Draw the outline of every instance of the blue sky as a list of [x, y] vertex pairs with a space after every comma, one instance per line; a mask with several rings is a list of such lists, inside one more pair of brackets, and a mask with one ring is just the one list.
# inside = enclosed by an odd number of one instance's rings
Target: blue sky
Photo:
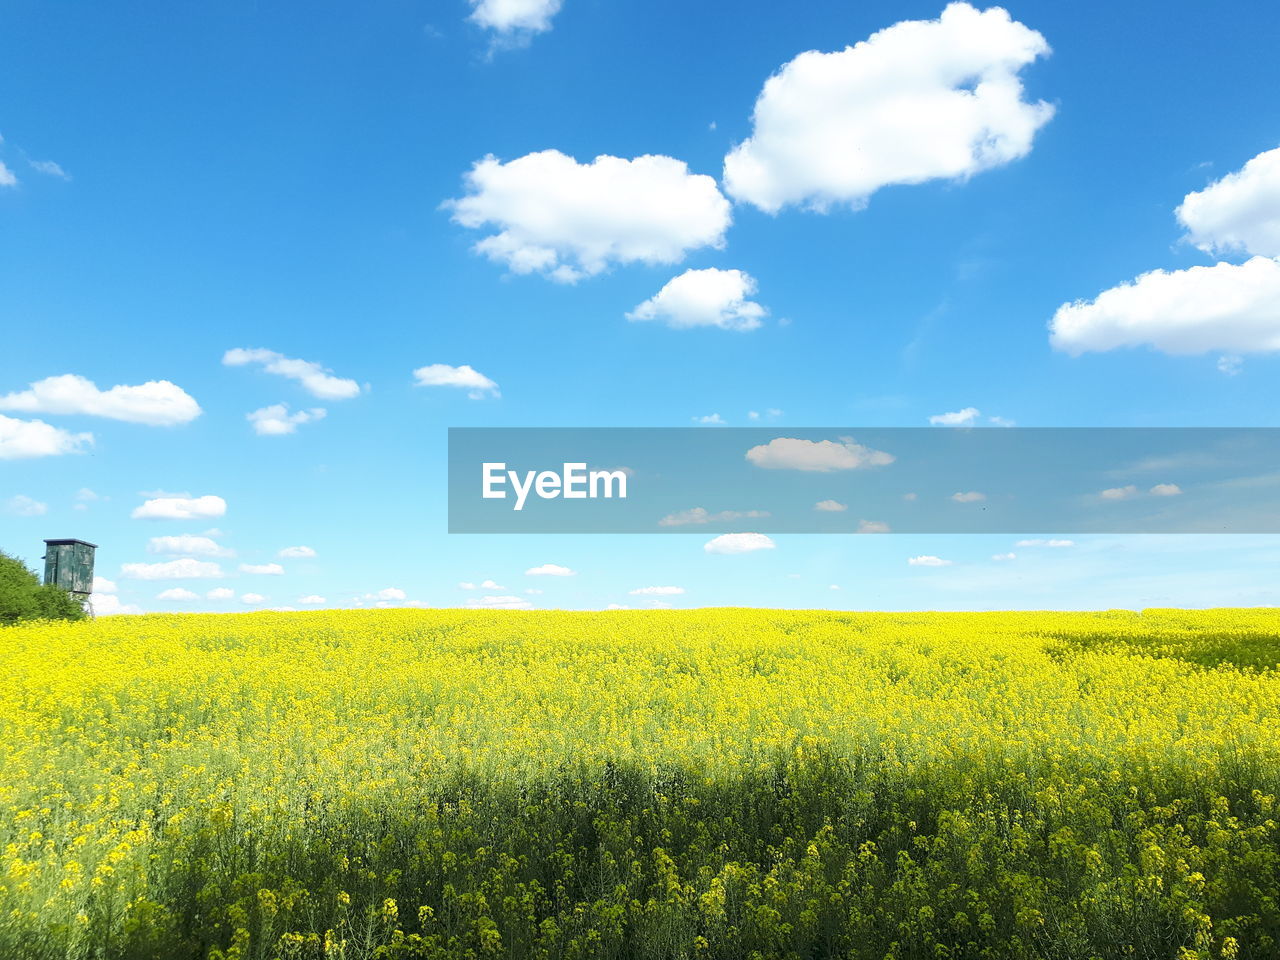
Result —
[[[1238, 4], [1225, 16], [1187, 5], [1014, 3], [1001, 15], [921, 3], [695, 5], [592, 0], [374, 3], [348, 9], [235, 1], [213, 6], [9, 4], [0, 24], [0, 323], [0, 452], [0, 547], [35, 562], [44, 537], [78, 536], [101, 544], [97, 572], [115, 585], [102, 609], [174, 610], [394, 603], [566, 606], [735, 604], [869, 608], [1072, 607], [1278, 603], [1279, 537], [1078, 538], [1072, 547], [1017, 547], [1011, 537], [778, 535], [772, 548], [731, 555], [706, 552], [707, 536], [450, 536], [445, 533], [445, 431], [448, 426], [684, 426], [713, 415], [733, 426], [916, 426], [969, 408], [1025, 426], [1274, 426], [1280, 349], [1280, 105], [1280, 23], [1271, 4]], [[133, 518], [145, 501], [220, 497], [226, 511], [187, 519]], [[1003, 89], [970, 125], [949, 97], [976, 95], [975, 76]], [[32, 384], [69, 374], [107, 389], [167, 381], [171, 388], [104, 396], [67, 381], [32, 392]], [[183, 558], [218, 564], [222, 578], [153, 579], [193, 567], [142, 568]], [[725, 156], [745, 142], [761, 177], [725, 176]], [[227, 365], [237, 347], [315, 364], [272, 374], [270, 356]], [[834, 55], [891, 27], [868, 46], [805, 73], [805, 50]], [[258, 424], [321, 409], [288, 433], [258, 434]], [[1064, 304], [1085, 301], [1051, 343], [1049, 325]], [[756, 103], [767, 79], [782, 70], [777, 97]], [[681, 586], [684, 594], [631, 594], [651, 586]], [[526, 575], [550, 563], [574, 575]], [[505, 230], [511, 243], [474, 248]], [[277, 563], [283, 574], [240, 571]], [[279, 557], [302, 545], [315, 557]]]

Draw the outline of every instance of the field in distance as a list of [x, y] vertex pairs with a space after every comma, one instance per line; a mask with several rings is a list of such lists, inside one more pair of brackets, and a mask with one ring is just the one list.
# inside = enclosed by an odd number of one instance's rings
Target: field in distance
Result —
[[245, 960], [252, 958], [718, 958], [908, 958], [1229, 960], [1280, 956], [1280, 673], [1280, 610], [1066, 613], [887, 614], [721, 609], [608, 613], [391, 610], [124, 617], [0, 628], [0, 958]]

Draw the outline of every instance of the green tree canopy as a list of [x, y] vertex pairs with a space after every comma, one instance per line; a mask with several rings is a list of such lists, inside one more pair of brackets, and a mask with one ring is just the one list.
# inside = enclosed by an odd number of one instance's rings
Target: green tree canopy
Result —
[[42, 585], [36, 573], [28, 568], [16, 558], [0, 550], [0, 625], [9, 625], [23, 620], [42, 619], [63, 619], [76, 620], [85, 618], [86, 614], [80, 602], [66, 591], [55, 585]]

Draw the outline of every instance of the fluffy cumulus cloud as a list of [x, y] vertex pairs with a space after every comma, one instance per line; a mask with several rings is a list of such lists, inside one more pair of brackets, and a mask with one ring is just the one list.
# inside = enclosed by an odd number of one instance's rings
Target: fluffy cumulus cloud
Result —
[[327, 602], [325, 597], [313, 594], [299, 598], [298, 603], [312, 605], [323, 604]]
[[198, 497], [172, 496], [161, 496], [146, 500], [143, 504], [132, 511], [131, 516], [135, 519], [175, 519], [186, 520], [221, 517], [226, 513], [226, 501], [218, 496], [207, 495]]
[[816, 503], [814, 509], [821, 512], [844, 512], [848, 510], [847, 505], [833, 499], [826, 499]]
[[183, 535], [151, 537], [146, 550], [152, 553], [216, 557], [227, 557], [235, 555], [233, 551], [220, 545], [209, 536]]
[[169, 588], [157, 594], [157, 599], [163, 600], [186, 601], [191, 601], [199, 599], [198, 594], [184, 588]]
[[856, 533], [863, 534], [886, 534], [891, 532], [890, 524], [882, 521], [870, 521], [865, 519], [860, 521]]
[[775, 438], [767, 444], [753, 447], [746, 452], [746, 459], [757, 466], [766, 469], [787, 469], [815, 472], [827, 472], [884, 466], [893, 463], [895, 458], [891, 454], [858, 444], [852, 438], [844, 437], [836, 441], [827, 440], [817, 441], [795, 438]]
[[1161, 483], [1153, 486], [1148, 492], [1154, 496], [1166, 497], [1179, 496], [1183, 492], [1177, 484], [1169, 483]]
[[112, 594], [101, 594], [96, 592], [91, 594], [89, 600], [90, 606], [95, 616], [110, 616], [117, 615], [138, 614], [142, 612], [141, 608], [135, 605], [123, 603], [118, 597]]
[[350, 399], [360, 394], [361, 388], [355, 380], [337, 377], [317, 362], [291, 358], [271, 350], [258, 348], [232, 348], [224, 354], [222, 363], [229, 366], [260, 365], [266, 372], [294, 380], [313, 396], [327, 400]]
[[713, 178], [690, 173], [685, 163], [667, 156], [646, 155], [631, 160], [603, 155], [584, 165], [557, 150], [545, 150], [504, 163], [491, 155], [476, 163], [466, 177], [466, 195], [446, 203], [455, 222], [470, 229], [492, 229], [473, 249], [519, 274], [542, 273], [558, 281], [571, 283], [602, 272], [615, 263], [671, 264], [679, 262], [690, 249], [721, 246], [731, 220], [729, 203], [721, 194]]
[[223, 571], [218, 563], [211, 561], [203, 561], [190, 558], [181, 558], [173, 560], [155, 563], [126, 563], [121, 566], [122, 575], [128, 579], [151, 580], [197, 579], [219, 578], [223, 576]]
[[206, 594], [206, 598], [212, 600], [226, 600], [234, 598], [234, 590], [224, 587], [220, 587], [209, 590]]
[[267, 599], [263, 595], [255, 593], [245, 593], [240, 598], [241, 602], [247, 605], [255, 605], [263, 603]]
[[252, 575], [268, 575], [277, 576], [285, 574], [282, 566], [276, 563], [256, 564], [248, 564], [242, 563], [239, 567], [240, 572]]
[[564, 577], [577, 575], [575, 571], [565, 566], [549, 563], [527, 569], [524, 575], [531, 576], [551, 576]]
[[952, 561], [944, 559], [934, 555], [921, 555], [909, 558], [907, 562], [910, 566], [929, 567], [942, 567], [951, 565]]
[[94, 576], [92, 584], [92, 593], [113, 594], [117, 592], [117, 585], [114, 581], [98, 576]]
[[775, 549], [776, 545], [770, 537], [757, 533], [731, 533], [718, 536], [704, 544], [704, 551], [711, 554], [740, 554], [763, 550]]
[[394, 587], [388, 587], [380, 590], [375, 593], [365, 595], [365, 599], [373, 599], [381, 601], [403, 601], [407, 599], [407, 594], [402, 589]]
[[685, 588], [677, 586], [651, 586], [634, 589], [629, 591], [630, 595], [637, 596], [645, 596], [656, 597], [682, 595], [686, 592]]
[[1138, 488], [1133, 484], [1101, 490], [1098, 496], [1103, 500], [1114, 501], [1129, 499], [1138, 495]]
[[631, 321], [659, 321], [675, 329], [711, 326], [727, 330], [748, 331], [759, 328], [768, 310], [750, 299], [757, 291], [757, 281], [745, 272], [735, 269], [706, 268], [689, 270], [667, 282], [657, 294], [637, 306], [627, 317]]
[[15, 187], [19, 182], [16, 176], [8, 166], [2, 161], [0, 161], [0, 187]]
[[22, 412], [68, 415], [85, 415], [155, 426], [170, 426], [188, 422], [201, 415], [201, 409], [195, 400], [181, 388], [167, 380], [151, 381], [135, 386], [119, 385], [103, 390], [85, 377], [67, 374], [47, 378], [31, 384], [27, 390], [0, 396], [0, 409]]
[[467, 606], [474, 608], [503, 609], [520, 609], [525, 610], [534, 608], [532, 602], [525, 598], [512, 595], [488, 595], [467, 600]]
[[470, 0], [472, 11], [469, 20], [484, 28], [491, 30], [500, 38], [507, 42], [520, 43], [526, 41], [532, 35], [550, 30], [552, 19], [561, 7], [561, 0]]
[[1280, 261], [1258, 255], [1239, 265], [1226, 262], [1171, 271], [1157, 269], [1101, 293], [1093, 301], [1078, 301], [1060, 306], [1050, 324], [1052, 346], [1071, 355], [1144, 345], [1169, 354], [1194, 354], [1221, 350], [1236, 354], [1280, 350]]
[[980, 411], [973, 407], [968, 407], [961, 410], [937, 415], [933, 415], [928, 418], [931, 425], [956, 427], [967, 426], [972, 426], [980, 415]]
[[754, 510], [740, 511], [726, 510], [713, 513], [702, 507], [696, 507], [688, 510], [678, 511], [664, 517], [659, 521], [659, 525], [668, 527], [677, 526], [705, 524], [715, 522], [725, 522], [743, 519], [755, 519], [766, 518], [770, 516], [769, 511]]
[[23, 459], [83, 452], [85, 447], [92, 445], [94, 437], [89, 433], [73, 433], [49, 424], [41, 420], [26, 420], [0, 415], [0, 459]]
[[1241, 170], [1229, 174], [1201, 191], [1188, 194], [1175, 213], [1187, 231], [1187, 239], [1201, 249], [1211, 253], [1243, 252], [1274, 258], [1280, 257], [1280, 146], [1260, 154], [1247, 162]]
[[469, 365], [453, 366], [441, 363], [437, 363], [421, 367], [413, 371], [416, 386], [430, 387], [439, 386], [467, 389], [470, 399], [481, 399], [487, 396], [500, 396], [500, 391], [497, 383]]
[[768, 79], [755, 104], [752, 135], [728, 154], [724, 167], [725, 188], [734, 198], [773, 213], [790, 204], [804, 204], [819, 211], [838, 203], [860, 208], [877, 189], [892, 184], [916, 184], [935, 179], [962, 179], [1023, 157], [1031, 150], [1035, 134], [1054, 114], [1050, 104], [1025, 100], [1020, 71], [1050, 49], [1042, 35], [1016, 21], [998, 6], [981, 12], [967, 3], [950, 3], [937, 20], [899, 22], [840, 52], [803, 52]]
[[266, 436], [286, 435], [295, 433], [299, 425], [316, 421], [326, 416], [326, 411], [322, 408], [313, 408], [290, 413], [288, 404], [280, 403], [257, 409], [246, 415], [246, 419], [251, 423], [255, 433]]
[[278, 556], [282, 558], [295, 559], [309, 559], [317, 557], [317, 553], [313, 548], [303, 545], [285, 547], [278, 552]]
[[4, 512], [11, 515], [23, 517], [31, 517], [45, 515], [48, 509], [47, 504], [25, 495], [16, 495], [4, 501]]

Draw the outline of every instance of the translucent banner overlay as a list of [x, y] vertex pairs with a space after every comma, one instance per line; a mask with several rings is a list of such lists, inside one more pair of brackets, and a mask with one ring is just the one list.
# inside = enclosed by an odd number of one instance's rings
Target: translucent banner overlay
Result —
[[718, 428], [454, 428], [449, 430], [449, 529], [451, 533], [978, 533], [1280, 533], [1280, 428]]

